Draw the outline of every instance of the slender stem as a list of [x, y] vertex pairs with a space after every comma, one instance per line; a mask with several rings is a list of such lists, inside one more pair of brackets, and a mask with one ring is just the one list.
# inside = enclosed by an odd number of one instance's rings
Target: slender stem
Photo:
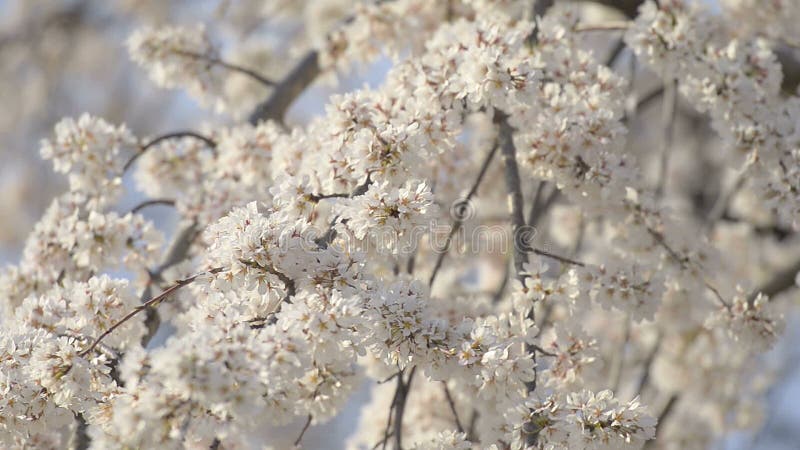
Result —
[[629, 314], [625, 312], [623, 319], [624, 334], [618, 350], [613, 356], [611, 368], [609, 375], [609, 380], [612, 392], [616, 395], [618, 392], [621, 381], [625, 358], [625, 350], [628, 344], [630, 338], [631, 326]]
[[[688, 257], [680, 256], [666, 241], [664, 235], [650, 227], [646, 227], [648, 232], [658, 244], [666, 250], [669, 255], [682, 269], [687, 270], [689, 269], [688, 262]], [[731, 306], [722, 296], [717, 288], [702, 275], [704, 284], [715, 296], [722, 306], [729, 310], [730, 310]]]
[[709, 232], [717, 222], [724, 216], [728, 209], [731, 200], [743, 185], [745, 180], [745, 175], [750, 164], [746, 163], [737, 173], [731, 185], [726, 188], [722, 188], [720, 193], [717, 199], [709, 213], [706, 222], [706, 228]]
[[676, 118], [677, 88], [675, 80], [670, 80], [664, 83], [664, 97], [662, 105], [662, 123], [663, 131], [658, 180], [655, 192], [656, 198], [661, 198], [664, 192], [667, 180], [669, 158], [670, 150], [672, 146]]
[[313, 418], [311, 414], [309, 414], [305, 423], [299, 435], [294, 442], [295, 447], [299, 446], [300, 442], [301, 442], [304, 435], [310, 426]]
[[674, 408], [679, 398], [679, 394], [673, 394], [669, 399], [659, 415], [655, 431], [655, 435], [653, 439], [647, 442], [644, 448], [647, 449], [653, 448], [659, 435], [659, 431], [663, 428], [663, 425], [668, 417], [669, 417], [674, 410]]
[[761, 293], [767, 296], [771, 299], [785, 290], [796, 287], [795, 279], [800, 270], [800, 259], [799, 259], [785, 269], [776, 274], [757, 289], [747, 298], [750, 303], [754, 302], [758, 294]]
[[168, 288], [160, 294], [148, 300], [135, 308], [118, 321], [116, 322], [97, 337], [88, 348], [79, 353], [79, 357], [84, 357], [94, 350], [106, 336], [110, 334], [120, 326], [141, 312], [152, 306], [156, 306], [162, 301], [181, 288], [192, 283], [200, 276], [220, 272], [223, 268], [215, 268], [208, 271], [203, 272], [181, 280], [176, 281], [175, 284]]
[[77, 424], [76, 425], [71, 448], [75, 450], [87, 450], [91, 445], [91, 439], [88, 434], [88, 425], [83, 413], [81, 413], [76, 415]]
[[[454, 223], [452, 225], [444, 247], [439, 253], [435, 265], [429, 278], [429, 286], [432, 287], [437, 275], [450, 248], [455, 234], [459, 231], [463, 224], [465, 217], [462, 211], [456, 209], [456, 215]], [[470, 189], [465, 197], [458, 206], [464, 205], [466, 207], [475, 194], [485, 175], [491, 162], [496, 154], [498, 147], [497, 143], [495, 143], [483, 162], [478, 175]]]
[[635, 392], [637, 396], [641, 396], [649, 383], [652, 370], [653, 363], [658, 352], [661, 346], [661, 336], [660, 334], [656, 336], [656, 341], [644, 362], [644, 369], [640, 378]]
[[402, 375], [398, 376], [398, 382], [396, 390], [394, 407], [395, 411], [394, 426], [394, 434], [396, 449], [401, 450], [402, 448], [402, 425], [405, 407], [413, 379], [416, 372], [416, 366], [414, 366], [409, 373], [407, 380], [404, 383]]
[[146, 143], [140, 146], [139, 151], [134, 154], [123, 166], [123, 173], [127, 172], [137, 159], [143, 155], [146, 151], [161, 142], [172, 139], [188, 137], [194, 138], [202, 141], [212, 148], [216, 148], [216, 142], [210, 138], [207, 137], [193, 131], [178, 131], [165, 134], [152, 139]]
[[592, 24], [585, 24], [581, 23], [576, 25], [573, 29], [576, 32], [583, 32], [606, 31], [623, 31], [628, 29], [631, 23], [627, 21], [620, 21], [618, 22], [612, 22]]
[[550, 357], [556, 357], [559, 356], [551, 352], [549, 352], [545, 350], [539, 346], [534, 344], [533, 347], [537, 352], [543, 355]]
[[585, 267], [586, 263], [552, 253], [548, 251], [543, 250], [536, 248], [532, 248], [529, 250], [538, 255], [547, 257], [552, 258], [566, 264], [573, 265], [581, 267]]
[[459, 418], [456, 408], [455, 403], [453, 399], [450, 391], [446, 383], [446, 381], [442, 381], [444, 393], [450, 409], [453, 415], [456, 426], [459, 433], [463, 433], [464, 429]]
[[134, 214], [138, 212], [147, 207], [156, 205], [175, 206], [175, 201], [168, 199], [151, 199], [142, 202], [133, 207], [129, 212]]
[[274, 87], [276, 82], [267, 78], [261, 74], [251, 69], [246, 68], [239, 65], [233, 64], [216, 57], [210, 55], [184, 50], [177, 50], [173, 53], [186, 57], [205, 61], [213, 65], [217, 65], [224, 68], [247, 75], [267, 87]]

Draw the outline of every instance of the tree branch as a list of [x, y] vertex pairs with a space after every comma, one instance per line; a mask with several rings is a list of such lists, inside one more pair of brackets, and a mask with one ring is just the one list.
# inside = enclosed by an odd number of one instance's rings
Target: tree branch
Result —
[[192, 283], [200, 276], [220, 272], [223, 268], [215, 268], [175, 282], [176, 283], [157, 296], [150, 299], [135, 308], [121, 319], [116, 322], [97, 337], [88, 348], [79, 353], [77, 356], [84, 357], [94, 350], [102, 340], [120, 326], [142, 311], [152, 306], [156, 306], [161, 302], [166, 299], [172, 294], [181, 288]]
[[496, 153], [499, 145], [495, 143], [482, 164], [478, 175], [466, 196], [457, 206], [455, 211], [456, 215], [455, 220], [452, 225], [443, 250], [438, 255], [435, 265], [429, 278], [429, 287], [432, 287], [434, 282], [452, 243], [453, 238], [463, 225], [465, 211], [457, 209], [462, 206], [467, 207], [469, 202], [476, 193]]
[[171, 206], [175, 206], [175, 201], [168, 199], [151, 199], [139, 203], [130, 210], [130, 213], [134, 214], [138, 212], [147, 207], [157, 205]]
[[190, 137], [202, 141], [212, 148], [216, 148], [216, 142], [210, 138], [193, 131], [178, 131], [165, 134], [152, 139], [146, 143], [140, 146], [139, 151], [134, 154], [123, 166], [123, 173], [127, 172], [137, 159], [140, 157], [149, 149], [163, 141], [177, 138]]
[[227, 62], [219, 58], [204, 54], [183, 50], [175, 50], [176, 54], [190, 58], [206, 61], [212, 65], [217, 65], [232, 71], [238, 72], [248, 76], [265, 86], [269, 87], [273, 87], [277, 84], [274, 81], [267, 78], [261, 74], [251, 69], [238, 65]]
[[311, 414], [309, 414], [305, 423], [299, 435], [294, 442], [295, 447], [299, 446], [301, 442], [304, 435], [310, 426], [313, 418]]
[[293, 101], [311, 84], [321, 71], [318, 60], [318, 52], [312, 51], [303, 57], [295, 68], [291, 70], [287, 76], [280, 82], [275, 87], [271, 94], [261, 103], [257, 106], [249, 118], [249, 122], [254, 125], [261, 121], [272, 120], [282, 122], [284, 114]]
[[513, 130], [508, 123], [506, 114], [496, 110], [495, 121], [500, 127], [500, 144], [505, 170], [505, 181], [509, 199], [512, 234], [514, 266], [518, 280], [524, 281], [524, 265], [528, 260], [526, 251], [527, 245], [524, 234], [526, 223], [523, 216], [524, 200], [521, 189], [521, 183], [516, 158], [516, 151], [513, 141]]
[[446, 383], [446, 381], [442, 381], [444, 393], [450, 409], [453, 415], [456, 426], [459, 433], [463, 433], [464, 429], [459, 418], [455, 405], [455, 403], [453, 399], [449, 389]]

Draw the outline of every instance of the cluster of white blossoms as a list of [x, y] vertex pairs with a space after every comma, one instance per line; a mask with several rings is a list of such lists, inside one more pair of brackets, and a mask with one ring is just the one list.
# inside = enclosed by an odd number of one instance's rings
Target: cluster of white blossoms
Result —
[[535, 429], [541, 440], [541, 448], [564, 449], [619, 449], [640, 448], [644, 442], [654, 437], [656, 421], [652, 417], [642, 416], [638, 398], [622, 404], [608, 389], [596, 394], [586, 390], [568, 394], [562, 398], [554, 396], [529, 401], [528, 409], [522, 412], [531, 416], [531, 428], [521, 430], [522, 433], [531, 433]]
[[193, 26], [170, 26], [159, 28], [146, 28], [138, 30], [128, 38], [127, 46], [134, 61], [147, 68], [151, 79], [159, 86], [166, 88], [185, 88], [188, 93], [204, 104], [213, 105], [218, 109], [224, 108], [220, 98], [223, 91], [225, 71], [215, 63], [219, 57], [219, 51], [212, 43], [204, 25], [198, 24]]
[[625, 39], [638, 56], [666, 79], [676, 80], [684, 97], [696, 108], [710, 116], [712, 126], [729, 148], [731, 162], [754, 175], [748, 181], [767, 201], [780, 223], [794, 225], [797, 215], [797, 191], [798, 179], [791, 176], [796, 164], [795, 151], [799, 143], [796, 116], [799, 106], [796, 96], [781, 96], [781, 67], [769, 42], [760, 38], [739, 38], [728, 33], [723, 22], [700, 5], [679, 0], [671, 0], [660, 3], [645, 2], [640, 15], [628, 31]]
[[386, 182], [371, 185], [364, 194], [351, 200], [340, 202], [340, 220], [357, 239], [362, 240], [369, 236], [376, 242], [376, 246], [406, 253], [411, 252], [408, 246], [417, 242], [421, 236], [427, 233], [436, 209], [430, 189], [424, 182], [408, 182], [398, 188], [391, 188]]
[[731, 20], [739, 26], [734, 30], [745, 35], [761, 35], [776, 40], [785, 40], [787, 44], [794, 46], [800, 45], [800, 33], [795, 25], [800, 18], [800, 5], [790, 0], [778, 0], [766, 2], [760, 2], [756, 0], [722, 0], [721, 4], [724, 9], [725, 14], [729, 16]]
[[53, 140], [43, 140], [41, 148], [42, 159], [52, 160], [55, 172], [68, 174], [71, 191], [84, 196], [90, 205], [102, 207], [109, 202], [114, 202], [121, 189], [121, 178], [125, 161], [135, 149], [135, 138], [125, 126], [113, 126], [102, 119], [84, 114], [77, 119], [65, 118], [55, 125], [55, 136]]
[[[292, 2], [231, 2], [229, 18], [242, 10], [268, 11], [283, 34], [306, 27], [313, 48], [263, 100], [246, 125], [224, 121], [139, 141], [126, 129], [89, 116], [59, 122], [54, 141], [44, 141], [42, 155], [70, 177], [70, 191], [56, 199], [30, 234], [19, 263], [0, 271], [0, 447], [61, 447], [72, 439], [85, 448], [245, 449], [302, 447], [316, 426], [341, 414], [354, 393], [366, 385], [372, 393], [347, 448], [490, 449], [588, 449], [703, 448], [727, 432], [759, 426], [754, 407], [769, 382], [751, 384], [760, 353], [775, 344], [783, 327], [780, 297], [796, 287], [765, 277], [766, 250], [754, 243], [742, 250], [720, 222], [748, 219], [698, 202], [699, 221], [676, 193], [648, 181], [643, 165], [671, 154], [631, 150], [639, 123], [627, 100], [638, 85], [596, 57], [581, 7], [558, 5], [535, 18], [529, 1], [460, 1]], [[749, 176], [743, 188], [767, 194], [775, 226], [793, 222], [800, 207], [797, 97], [781, 94], [780, 66], [768, 40], [739, 41], [718, 17], [689, 1], [644, 2], [636, 20], [598, 31], [615, 33], [633, 59], [655, 70], [665, 84], [677, 80], [680, 92], [709, 122], [726, 152]], [[181, 87], [208, 104], [222, 105], [226, 71], [251, 72], [224, 62], [203, 27], [169, 27], [136, 31], [127, 41], [131, 55], [161, 87]], [[381, 83], [331, 96], [320, 115], [300, 125], [285, 120], [286, 109], [318, 75], [378, 59], [384, 53], [393, 64]], [[173, 205], [179, 229], [166, 249], [159, 231], [139, 213], [114, 210], [127, 174], [147, 202]], [[556, 233], [532, 228], [556, 206], [563, 210], [549, 223]], [[743, 239], [754, 238], [756, 225], [746, 224]]]

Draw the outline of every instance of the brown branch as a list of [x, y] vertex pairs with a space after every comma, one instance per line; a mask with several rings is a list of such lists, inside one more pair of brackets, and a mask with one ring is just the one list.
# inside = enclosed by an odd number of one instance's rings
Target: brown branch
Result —
[[403, 381], [402, 373], [398, 377], [398, 382], [396, 394], [394, 429], [394, 434], [396, 449], [401, 450], [402, 448], [402, 425], [405, 407], [413, 379], [416, 372], [416, 366], [414, 366], [409, 373], [407, 381]]
[[293, 102], [314, 80], [319, 74], [321, 70], [318, 60], [318, 53], [315, 51], [311, 51], [304, 57], [300, 61], [287, 75], [284, 79], [277, 84], [271, 94], [261, 103], [257, 106], [250, 116], [249, 122], [254, 125], [261, 121], [270, 120], [281, 122], [286, 111]]
[[253, 70], [236, 64], [230, 63], [219, 58], [210, 55], [184, 50], [175, 50], [174, 53], [181, 56], [205, 61], [212, 65], [217, 65], [232, 71], [238, 72], [248, 76], [265, 86], [269, 87], [273, 87], [277, 84], [272, 80], [267, 78], [263, 75]]
[[516, 158], [516, 151], [513, 141], [513, 130], [507, 120], [507, 115], [500, 111], [495, 112], [495, 121], [500, 127], [500, 146], [505, 169], [505, 182], [509, 197], [511, 226], [512, 225], [514, 265], [517, 279], [524, 282], [524, 265], [528, 260], [526, 251], [527, 245], [525, 241], [524, 232], [526, 224], [523, 214], [524, 201], [521, 189], [521, 183]]
[[[443, 250], [438, 255], [435, 265], [429, 278], [429, 287], [432, 287], [434, 282], [452, 243], [453, 238], [463, 225], [464, 217], [465, 212], [458, 209], [455, 210], [456, 215], [454, 223], [452, 225]], [[462, 205], [467, 206], [469, 202], [476, 193], [496, 153], [499, 145], [495, 143], [483, 162], [476, 178], [467, 194], [457, 207]]]
[[143, 303], [135, 308], [121, 319], [116, 322], [97, 337], [88, 348], [77, 354], [81, 357], [84, 357], [94, 350], [101, 341], [120, 326], [141, 312], [148, 308], [156, 306], [161, 302], [166, 299], [172, 294], [181, 288], [192, 283], [200, 276], [220, 272], [223, 268], [215, 268], [175, 282], [175, 284], [168, 288], [160, 294]]
[[573, 265], [581, 267], [585, 267], [586, 263], [552, 253], [548, 251], [543, 250], [536, 248], [530, 248], [530, 251], [538, 255], [548, 257], [556, 260], [566, 264]]
[[130, 210], [130, 213], [134, 214], [138, 212], [147, 207], [156, 205], [175, 206], [175, 201], [168, 199], [151, 199], [139, 203]]
[[656, 426], [655, 431], [654, 438], [646, 443], [643, 449], [651, 449], [655, 445], [660, 431], [663, 427], [663, 424], [673, 411], [678, 399], [679, 399], [679, 394], [673, 394], [669, 399], [659, 415]]
[[91, 444], [91, 439], [88, 434], [88, 425], [83, 413], [75, 415], [77, 423], [73, 437], [71, 448], [75, 450], [88, 450]]
[[795, 279], [800, 269], [800, 258], [790, 266], [774, 275], [771, 279], [768, 280], [752, 293], [748, 298], [749, 303], [754, 302], [759, 293], [766, 295], [771, 299], [777, 295], [788, 289], [796, 287]]
[[622, 31], [627, 30], [630, 25], [630, 22], [624, 21], [620, 21], [618, 22], [596, 23], [595, 24], [589, 23], [579, 23], [574, 26], [573, 30], [576, 32], [585, 32], [608, 31]]
[[311, 414], [309, 414], [305, 423], [299, 435], [294, 442], [295, 447], [299, 446], [300, 442], [301, 442], [304, 435], [310, 426], [313, 418]]
[[146, 143], [140, 146], [139, 150], [125, 163], [122, 169], [123, 173], [127, 172], [137, 159], [143, 155], [147, 150], [160, 143], [166, 140], [188, 137], [194, 138], [202, 141], [212, 148], [216, 147], [216, 142], [210, 138], [193, 131], [178, 131], [165, 134], [152, 139]]
[[[663, 235], [657, 231], [648, 226], [647, 231], [660, 246], [665, 249], [671, 258], [684, 270], [689, 270], [688, 262], [689, 258], [684, 256], [680, 256], [672, 247], [668, 245]], [[715, 296], [722, 306], [729, 310], [730, 310], [731, 306], [722, 296], [717, 288], [708, 281], [702, 273], [700, 274], [706, 288], [710, 290]]]
[[673, 141], [677, 108], [677, 80], [669, 80], [664, 83], [664, 95], [662, 103], [662, 122], [663, 132], [660, 153], [660, 163], [655, 195], [657, 199], [662, 197], [666, 186], [669, 160], [669, 156]]
[[456, 426], [459, 433], [464, 433], [464, 429], [461, 423], [456, 409], [455, 404], [449, 389], [446, 383], [446, 381], [442, 381], [443, 385], [443, 388], [447, 402], [451, 411], [453, 415]]

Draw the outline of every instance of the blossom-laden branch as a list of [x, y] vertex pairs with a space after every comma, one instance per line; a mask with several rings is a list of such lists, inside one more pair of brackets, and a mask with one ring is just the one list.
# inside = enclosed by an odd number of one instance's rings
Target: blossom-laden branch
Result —
[[214, 149], [217, 145], [215, 141], [210, 138], [193, 131], [176, 131], [156, 137], [139, 146], [138, 151], [131, 157], [127, 160], [122, 169], [123, 173], [127, 172], [142, 155], [150, 149], [163, 142], [174, 139], [187, 138], [185, 137], [192, 138], [202, 141], [210, 148]]
[[102, 333], [84, 350], [79, 353], [79, 356], [84, 357], [90, 353], [100, 344], [103, 339], [119, 327], [139, 313], [148, 309], [148, 308], [155, 307], [174, 293], [180, 289], [192, 283], [200, 277], [220, 272], [224, 269], [222, 268], [214, 268], [177, 281], [171, 286], [158, 295], [146, 301], [141, 305], [135, 308], [118, 321], [113, 324]]
[[216, 65], [237, 72], [247, 75], [258, 82], [267, 87], [274, 87], [276, 83], [255, 71], [238, 65], [227, 62], [217, 57], [206, 54], [199, 53], [187, 50], [176, 50], [175, 53], [179, 55], [208, 62], [209, 64]]

